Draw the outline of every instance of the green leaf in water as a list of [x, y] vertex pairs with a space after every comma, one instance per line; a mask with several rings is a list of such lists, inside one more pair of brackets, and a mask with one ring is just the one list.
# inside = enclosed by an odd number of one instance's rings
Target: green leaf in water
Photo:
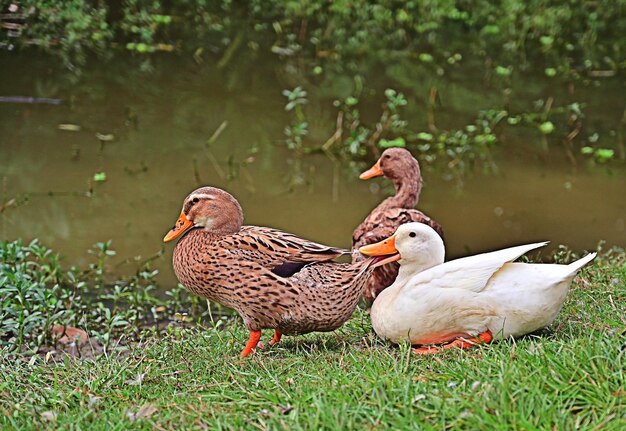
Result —
[[428, 53], [420, 53], [418, 57], [420, 61], [421, 61], [425, 63], [432, 63], [434, 59], [432, 55]]
[[481, 33], [486, 34], [496, 34], [500, 33], [500, 29], [499, 26], [491, 24], [487, 24], [489, 25], [486, 25], [482, 28]]
[[553, 44], [554, 40], [554, 38], [550, 36], [541, 36], [540, 39], [540, 43], [544, 46], [549, 46]]
[[417, 134], [417, 138], [424, 141], [428, 141], [429, 142], [433, 140], [433, 136], [431, 133], [425, 132], [421, 132]]
[[160, 15], [156, 14], [152, 16], [152, 17], [155, 23], [162, 24], [167, 24], [171, 23], [172, 19], [171, 16], [165, 15]]
[[595, 151], [595, 156], [597, 160], [601, 163], [605, 162], [612, 159], [614, 156], [614, 150], [612, 149], [600, 148]]
[[540, 132], [547, 135], [553, 132], [555, 128], [554, 124], [550, 121], [546, 121], [539, 126]]
[[508, 124], [512, 125], [516, 125], [520, 123], [521, 121], [521, 116], [511, 116], [513, 117], [508, 117], [507, 120]]
[[400, 137], [394, 139], [393, 140], [381, 139], [378, 144], [380, 148], [384, 148], [399, 147], [406, 147], [406, 143], [404, 138]]
[[567, 105], [568, 109], [578, 116], [582, 116], [583, 115], [582, 110], [583, 106], [585, 106], [577, 102], [574, 102], [574, 103]]
[[394, 89], [390, 88], [387, 88], [384, 93], [387, 98], [391, 98], [395, 97], [397, 93]]
[[594, 151], [592, 147], [588, 146], [586, 146], [581, 148], [581, 154], [585, 155], [589, 155], [593, 154]]
[[352, 96], [350, 96], [345, 99], [346, 106], [353, 106], [357, 104], [358, 103], [358, 99]]
[[396, 14], [396, 20], [401, 23], [404, 23], [410, 21], [411, 17], [411, 15], [407, 13], [404, 9], [400, 9]]
[[496, 74], [500, 75], [501, 76], [510, 76], [512, 72], [512, 67], [506, 67], [498, 65], [495, 70]]
[[102, 182], [106, 181], [107, 177], [105, 172], [98, 172], [94, 174], [93, 179], [96, 182]]
[[545, 72], [545, 75], [549, 77], [553, 77], [556, 76], [557, 72], [558, 71], [554, 68], [550, 67], [548, 68], [546, 68], [544, 72]]

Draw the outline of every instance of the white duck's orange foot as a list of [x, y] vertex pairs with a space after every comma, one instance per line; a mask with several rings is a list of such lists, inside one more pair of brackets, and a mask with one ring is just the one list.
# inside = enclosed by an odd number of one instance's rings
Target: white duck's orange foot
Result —
[[465, 338], [467, 337], [460, 337], [447, 344], [440, 346], [424, 346], [412, 349], [413, 353], [420, 355], [427, 355], [440, 353], [444, 350], [447, 350], [455, 348], [468, 349], [477, 345], [488, 343], [493, 340], [492, 332], [488, 330], [479, 334], [475, 337]]
[[272, 345], [274, 345], [280, 342], [282, 335], [282, 334], [280, 331], [276, 330], [275, 331], [274, 335], [269, 344]]

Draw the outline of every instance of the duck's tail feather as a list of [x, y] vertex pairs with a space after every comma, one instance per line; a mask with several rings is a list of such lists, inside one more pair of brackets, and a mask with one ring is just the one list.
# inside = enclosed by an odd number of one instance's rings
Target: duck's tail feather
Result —
[[590, 262], [597, 256], [597, 252], [593, 252], [574, 262], [570, 263], [567, 267], [570, 271], [571, 274], [575, 274], [577, 272], [583, 267]]

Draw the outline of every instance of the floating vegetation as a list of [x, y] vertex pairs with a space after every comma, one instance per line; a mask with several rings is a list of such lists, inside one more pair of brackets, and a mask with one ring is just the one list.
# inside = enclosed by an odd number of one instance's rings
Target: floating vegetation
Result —
[[64, 131], [77, 132], [81, 130], [81, 126], [74, 124], [60, 124], [56, 127], [60, 130]]
[[102, 182], [106, 181], [107, 177], [106, 173], [104, 172], [95, 172], [93, 178], [94, 182]]

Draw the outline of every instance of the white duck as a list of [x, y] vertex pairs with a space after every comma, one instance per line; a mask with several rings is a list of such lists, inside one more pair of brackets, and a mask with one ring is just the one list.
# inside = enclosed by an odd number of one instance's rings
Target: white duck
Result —
[[427, 354], [454, 347], [465, 348], [494, 339], [521, 336], [548, 325], [555, 319], [563, 304], [575, 274], [597, 255], [592, 253], [568, 265], [511, 263], [528, 251], [544, 246], [547, 242], [534, 243], [458, 259], [444, 263], [445, 248], [440, 236], [429, 226], [419, 223], [407, 223], [399, 227], [394, 235], [378, 243], [360, 247], [359, 252], [371, 256], [392, 255], [372, 266], [379, 266], [399, 259], [400, 269], [395, 282], [377, 297], [371, 308], [371, 317], [374, 330], [383, 339], [395, 342], [410, 341], [412, 345], [427, 345], [449, 343], [440, 348], [431, 346], [414, 349], [414, 353]]

